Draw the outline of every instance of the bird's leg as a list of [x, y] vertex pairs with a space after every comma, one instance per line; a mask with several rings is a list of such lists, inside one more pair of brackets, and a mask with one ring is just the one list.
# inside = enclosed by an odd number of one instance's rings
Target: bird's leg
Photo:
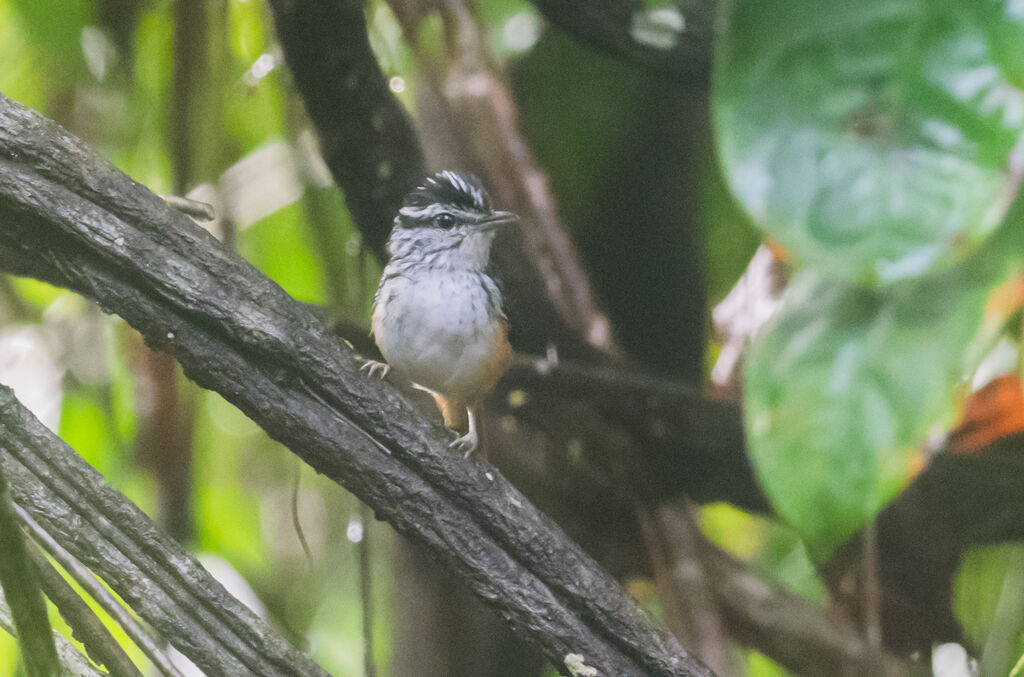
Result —
[[360, 368], [361, 371], [366, 371], [370, 377], [377, 376], [382, 379], [387, 375], [390, 370], [390, 366], [386, 363], [373, 360], [366, 360]]
[[479, 438], [477, 430], [476, 417], [473, 409], [467, 406], [468, 424], [468, 432], [454, 440], [449, 446], [457, 451], [462, 452], [466, 459], [475, 451], [479, 443]]

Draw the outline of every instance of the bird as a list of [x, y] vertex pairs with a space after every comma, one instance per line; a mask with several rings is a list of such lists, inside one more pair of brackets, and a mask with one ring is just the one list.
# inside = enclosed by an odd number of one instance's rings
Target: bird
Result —
[[372, 334], [385, 362], [368, 361], [363, 368], [383, 378], [391, 369], [433, 395], [447, 427], [461, 434], [449, 446], [468, 457], [480, 445], [475, 407], [512, 364], [512, 353], [501, 289], [490, 265], [491, 248], [498, 228], [519, 221], [516, 213], [494, 210], [490, 196], [475, 175], [447, 170], [429, 176], [405, 196], [394, 222], [386, 247], [390, 257], [383, 271], [375, 297], [372, 316]]

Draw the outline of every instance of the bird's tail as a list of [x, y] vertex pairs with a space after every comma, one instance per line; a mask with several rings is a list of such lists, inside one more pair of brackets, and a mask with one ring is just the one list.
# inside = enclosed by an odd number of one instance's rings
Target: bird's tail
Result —
[[468, 432], [469, 426], [468, 412], [466, 403], [453, 398], [449, 399], [439, 393], [434, 392], [433, 396], [437, 405], [441, 412], [446, 426], [460, 433]]

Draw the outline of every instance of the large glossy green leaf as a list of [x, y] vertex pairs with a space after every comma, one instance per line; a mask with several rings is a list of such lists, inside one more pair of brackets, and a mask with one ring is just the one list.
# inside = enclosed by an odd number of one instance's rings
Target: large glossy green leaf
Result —
[[750, 451], [758, 477], [778, 512], [801, 532], [813, 557], [820, 560], [867, 521], [902, 488], [919, 465], [922, 446], [931, 427], [950, 416], [956, 384], [964, 377], [965, 347], [977, 333], [993, 270], [974, 258], [944, 273], [875, 290], [832, 281], [809, 269], [796, 277], [787, 291], [780, 315], [753, 344], [746, 363], [745, 408]]
[[883, 284], [921, 275], [960, 260], [999, 224], [1017, 186], [1007, 166], [1024, 127], [1024, 94], [1010, 83], [1022, 81], [1024, 15], [1011, 0], [866, 0], [858, 3], [841, 0], [735, 0], [717, 47], [714, 83], [714, 107], [719, 148], [731, 188], [759, 224], [803, 262], [827, 268], [833, 276], [862, 283]]

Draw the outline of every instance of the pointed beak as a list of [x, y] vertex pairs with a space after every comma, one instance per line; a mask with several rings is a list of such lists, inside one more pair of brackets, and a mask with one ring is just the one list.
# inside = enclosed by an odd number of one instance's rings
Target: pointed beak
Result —
[[495, 211], [487, 216], [479, 220], [476, 225], [483, 230], [490, 230], [502, 225], [514, 223], [519, 221], [519, 217], [515, 213], [504, 211]]

